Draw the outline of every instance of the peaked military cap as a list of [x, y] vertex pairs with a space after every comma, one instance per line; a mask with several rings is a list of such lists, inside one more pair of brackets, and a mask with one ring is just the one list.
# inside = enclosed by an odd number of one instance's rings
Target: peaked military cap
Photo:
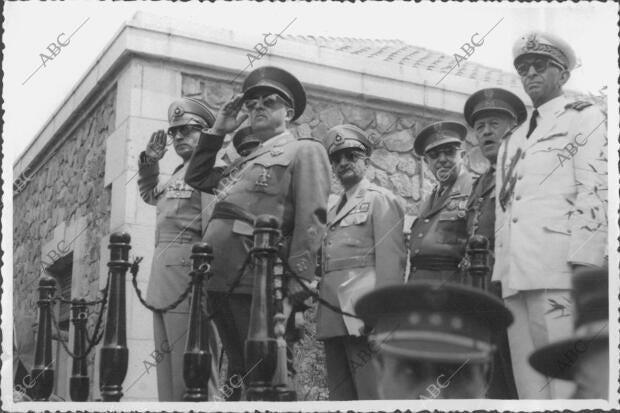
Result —
[[182, 126], [188, 124], [198, 124], [203, 126], [210, 127], [215, 123], [215, 116], [203, 101], [193, 98], [182, 98], [177, 100], [176, 100], [169, 106], [168, 113], [168, 117], [169, 127]]
[[486, 88], [478, 91], [471, 95], [467, 100], [464, 107], [464, 116], [470, 127], [474, 126], [477, 116], [485, 112], [499, 111], [507, 114], [513, 118], [519, 124], [523, 123], [527, 117], [527, 113], [525, 105], [519, 97], [513, 93], [504, 89], [498, 88]]
[[515, 66], [518, 58], [527, 54], [534, 54], [543, 55], [551, 58], [568, 70], [573, 70], [576, 64], [576, 56], [570, 44], [555, 35], [539, 32], [529, 32], [522, 36], [514, 43], [513, 50], [513, 57]]
[[258, 145], [262, 142], [259, 139], [252, 136], [252, 128], [248, 126], [238, 129], [233, 136], [232, 141], [234, 147], [239, 154], [245, 149], [250, 146]]
[[354, 148], [358, 149], [370, 155], [372, 151], [372, 145], [368, 137], [364, 131], [355, 125], [347, 124], [346, 124], [333, 127], [329, 130], [325, 141], [328, 153], [329, 156], [340, 150]]
[[575, 363], [582, 354], [597, 343], [608, 343], [609, 335], [609, 328], [608, 271], [603, 269], [593, 269], [589, 268], [576, 273], [573, 278], [573, 294], [576, 312], [575, 322], [575, 331], [573, 337], [549, 344], [532, 353], [529, 359], [530, 365], [539, 372], [547, 376], [571, 381]]
[[306, 94], [303, 86], [296, 77], [287, 71], [277, 67], [269, 66], [265, 66], [256, 69], [249, 73], [244, 82], [242, 87], [244, 99], [252, 98], [253, 94], [258, 90], [266, 88], [272, 90], [291, 103], [294, 113], [292, 120], [298, 119], [305, 110], [306, 102]]
[[388, 354], [415, 359], [422, 359], [440, 362], [483, 361], [490, 359], [495, 349], [492, 339], [494, 333], [506, 329], [513, 321], [513, 315], [504, 305], [501, 300], [481, 289], [459, 284], [428, 280], [419, 280], [403, 285], [392, 285], [375, 290], [361, 297], [355, 305], [355, 311], [372, 330], [371, 337], [382, 351]]
[[414, 150], [419, 156], [423, 156], [425, 152], [435, 147], [448, 143], [456, 143], [460, 145], [467, 135], [467, 130], [466, 126], [459, 122], [446, 121], [442, 121], [428, 125], [419, 132], [414, 141]]

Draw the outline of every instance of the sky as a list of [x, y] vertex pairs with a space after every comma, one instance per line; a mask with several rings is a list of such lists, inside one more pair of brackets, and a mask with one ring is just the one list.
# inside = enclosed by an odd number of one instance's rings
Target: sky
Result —
[[[568, 88], [596, 94], [609, 78], [612, 85], [617, 72], [616, 35], [617, 5], [584, 3], [541, 4], [498, 3], [369, 3], [281, 3], [219, 2], [215, 3], [147, 2], [102, 2], [68, 1], [64, 2], [12, 2], [3, 4], [5, 19], [3, 77], [4, 120], [2, 149], [4, 156], [3, 169], [10, 168], [122, 26], [138, 10], [185, 20], [188, 25], [198, 23], [245, 33], [262, 38], [262, 34], [296, 19], [286, 32], [290, 34], [387, 39], [398, 39], [411, 44], [451, 54], [463, 52], [459, 49], [475, 33], [483, 35], [500, 22], [469, 60], [512, 72], [512, 43], [518, 36], [529, 30], [551, 31], [573, 45], [582, 65], [572, 73]], [[50, 54], [46, 47], [59, 40], [65, 44], [47, 64], [32, 74], [41, 64], [41, 53]]]

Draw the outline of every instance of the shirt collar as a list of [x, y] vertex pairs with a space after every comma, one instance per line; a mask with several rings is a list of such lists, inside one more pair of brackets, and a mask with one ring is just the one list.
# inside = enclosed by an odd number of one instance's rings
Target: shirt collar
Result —
[[285, 129], [285, 131], [268, 139], [261, 144], [265, 147], [269, 146], [273, 146], [278, 144], [280, 140], [289, 135], [289, 131]]
[[540, 117], [543, 118], [550, 115], [555, 114], [560, 111], [564, 110], [565, 107], [568, 102], [567, 98], [563, 94], [550, 100], [537, 108]]

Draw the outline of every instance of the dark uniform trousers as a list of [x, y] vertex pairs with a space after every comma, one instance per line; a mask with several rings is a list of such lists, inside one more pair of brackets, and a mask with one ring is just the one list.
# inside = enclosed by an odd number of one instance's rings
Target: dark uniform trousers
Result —
[[466, 212], [467, 200], [470, 193], [473, 179], [470, 173], [463, 167], [459, 175], [451, 187], [445, 188], [440, 195], [438, 185], [423, 203], [420, 216], [412, 225], [410, 237], [410, 261], [411, 265], [408, 281], [429, 279], [456, 282], [464, 282], [464, 277], [458, 267], [464, 255], [467, 241], [466, 220]]
[[[403, 231], [404, 210], [392, 193], [363, 179], [339, 211], [336, 204], [328, 213], [328, 231], [323, 243], [322, 254], [323, 273], [319, 292], [322, 299], [343, 310], [352, 313], [354, 303], [365, 293], [382, 286], [404, 283], [406, 253]], [[321, 304], [317, 313], [317, 338], [324, 341], [329, 395], [329, 400], [370, 400], [378, 398], [373, 360], [376, 350], [372, 350], [366, 335], [360, 336], [363, 323], [356, 319], [342, 315]]]
[[[288, 131], [264, 142], [253, 152], [226, 169], [214, 168], [217, 152], [223, 143], [223, 137], [206, 134], [202, 135], [188, 167], [185, 179], [187, 183], [198, 190], [216, 195], [215, 209], [202, 239], [213, 247], [214, 259], [214, 276], [208, 281], [207, 292], [215, 313], [215, 318], [230, 365], [228, 375], [238, 374], [243, 377], [247, 373], [243, 355], [244, 343], [247, 338], [254, 278], [250, 270], [245, 272], [230, 295], [227, 291], [235, 284], [252, 244], [253, 224], [254, 218], [262, 214], [274, 215], [282, 223], [283, 245], [282, 254], [297, 275], [309, 281], [313, 279], [317, 253], [325, 228], [327, 199], [330, 186], [330, 167], [325, 149], [319, 142], [312, 140], [296, 140]], [[236, 399], [241, 395], [237, 393], [231, 399]]]
[[[142, 152], [139, 161], [139, 178], [138, 183], [141, 196], [146, 203], [156, 206], [157, 212], [155, 248], [147, 293], [147, 302], [157, 307], [164, 307], [175, 301], [189, 285], [190, 258], [192, 245], [201, 240], [202, 219], [204, 198], [201, 194], [185, 184], [183, 180], [185, 171], [181, 166], [177, 168], [169, 181], [165, 183], [159, 183], [159, 167], [157, 162], [149, 162]], [[165, 313], [153, 313], [154, 341], [156, 353], [162, 359], [156, 359], [158, 395], [160, 401], [181, 401], [185, 392], [185, 384], [183, 378], [183, 358], [187, 337], [190, 296], [175, 308]], [[212, 354], [219, 354], [218, 336], [214, 326], [211, 322], [205, 327], [209, 329], [209, 346]], [[209, 385], [209, 394], [214, 396], [219, 380], [217, 365], [217, 357], [212, 357], [212, 375]]]
[[[495, 168], [493, 165], [489, 170], [479, 177], [475, 182], [468, 202], [467, 231], [470, 236], [474, 233], [486, 236], [489, 240], [490, 252], [490, 270], [493, 268], [493, 253], [495, 242], [495, 204], [496, 200], [495, 181]], [[495, 353], [493, 371], [487, 396], [491, 399], [517, 399], [518, 397], [514, 380], [508, 339], [506, 329], [496, 333], [494, 340], [497, 349]], [[489, 292], [501, 299], [501, 282], [491, 282]]]

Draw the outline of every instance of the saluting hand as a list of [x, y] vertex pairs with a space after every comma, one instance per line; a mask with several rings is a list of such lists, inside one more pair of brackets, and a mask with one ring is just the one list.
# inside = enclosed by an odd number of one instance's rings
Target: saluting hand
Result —
[[164, 155], [167, 150], [166, 147], [167, 135], [164, 130], [158, 130], [152, 134], [151, 138], [147, 144], [145, 152], [146, 156], [154, 160], [158, 160], [162, 159]]
[[212, 129], [218, 134], [224, 135], [232, 132], [239, 128], [240, 125], [248, 118], [248, 114], [244, 113], [238, 116], [243, 104], [243, 95], [240, 94], [235, 95], [219, 109]]

